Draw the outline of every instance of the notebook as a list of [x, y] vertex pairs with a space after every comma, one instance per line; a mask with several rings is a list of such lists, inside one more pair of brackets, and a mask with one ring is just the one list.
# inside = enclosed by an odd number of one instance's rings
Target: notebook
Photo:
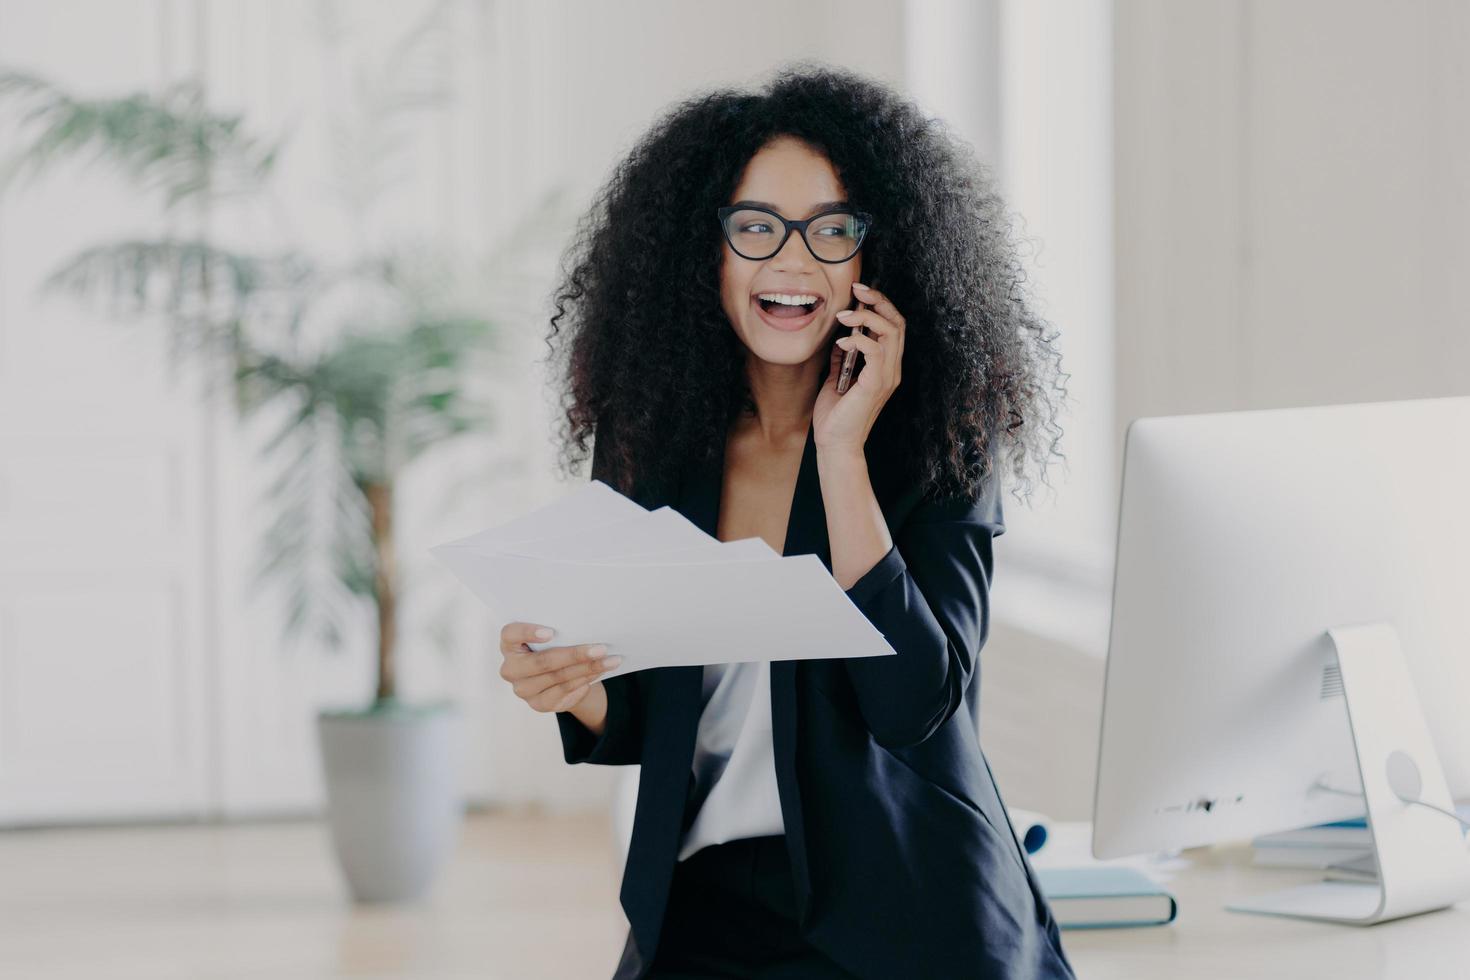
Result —
[[1037, 868], [1036, 875], [1060, 928], [1097, 928], [1161, 925], [1172, 922], [1178, 912], [1175, 898], [1141, 872], [1125, 867], [1079, 867], [1075, 868]]

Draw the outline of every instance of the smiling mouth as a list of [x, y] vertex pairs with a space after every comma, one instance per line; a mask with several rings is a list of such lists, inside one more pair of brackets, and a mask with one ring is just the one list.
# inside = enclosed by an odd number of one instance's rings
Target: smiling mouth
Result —
[[812, 304], [792, 305], [761, 299], [756, 295], [751, 299], [768, 320], [783, 324], [788, 321], [793, 325], [809, 320], [813, 313], [822, 308], [825, 302], [821, 297]]

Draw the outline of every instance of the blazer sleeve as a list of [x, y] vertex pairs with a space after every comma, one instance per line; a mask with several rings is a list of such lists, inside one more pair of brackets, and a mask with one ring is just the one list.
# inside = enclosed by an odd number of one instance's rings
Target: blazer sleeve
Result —
[[978, 664], [978, 658], [989, 629], [989, 591], [993, 570], [993, 539], [1004, 533], [998, 467], [982, 484], [977, 495], [920, 500], [896, 535], [893, 547], [845, 593], [888, 641], [897, 656], [848, 658], [844, 661], [865, 722], [877, 743], [891, 749], [917, 744], [929, 737], [959, 709]]
[[[608, 699], [608, 710], [603, 733], [598, 737], [569, 711], [555, 712], [567, 764], [583, 763], [613, 765], [640, 764], [641, 758], [643, 709], [638, 672], [629, 672], [601, 681]], [[591, 479], [608, 482], [604, 440], [600, 429], [594, 445]]]
[[595, 735], [569, 711], [556, 712], [566, 764], [585, 763], [611, 765], [639, 764], [641, 760], [641, 707], [636, 684], [637, 672], [618, 675], [601, 682], [608, 698], [608, 711], [604, 731], [600, 737]]

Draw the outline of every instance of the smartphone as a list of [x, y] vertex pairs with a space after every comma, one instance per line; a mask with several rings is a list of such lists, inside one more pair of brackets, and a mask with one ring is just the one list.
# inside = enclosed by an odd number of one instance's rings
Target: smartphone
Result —
[[[854, 378], [854, 371], [860, 351], [853, 349], [845, 352], [836, 386], [836, 390], [839, 395], [845, 393], [850, 387]], [[859, 331], [864, 335], [868, 334], [866, 328], [860, 323], [849, 329], [849, 335]], [[855, 309], [862, 311], [868, 308], [865, 303], [859, 302]], [[870, 288], [877, 289], [876, 277], [867, 283]]]

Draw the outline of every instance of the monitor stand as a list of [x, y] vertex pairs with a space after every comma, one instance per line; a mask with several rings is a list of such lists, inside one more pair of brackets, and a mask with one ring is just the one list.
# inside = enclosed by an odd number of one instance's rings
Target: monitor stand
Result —
[[1388, 767], [1389, 754], [1399, 751], [1414, 759], [1423, 775], [1422, 801], [1453, 811], [1453, 802], [1394, 627], [1387, 621], [1327, 629], [1338, 660], [1378, 872], [1377, 883], [1325, 881], [1247, 898], [1225, 905], [1228, 910], [1366, 925], [1443, 908], [1470, 897], [1470, 854], [1459, 824], [1447, 815], [1402, 801], [1391, 788]]

